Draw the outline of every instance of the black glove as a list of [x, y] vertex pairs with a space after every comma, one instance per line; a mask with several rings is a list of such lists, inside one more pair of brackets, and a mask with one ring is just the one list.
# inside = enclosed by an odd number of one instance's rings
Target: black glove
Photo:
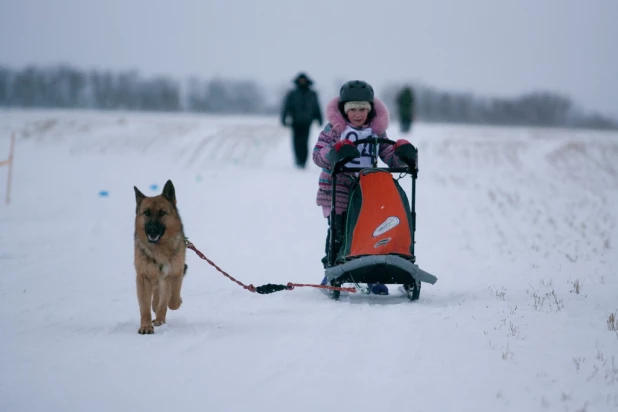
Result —
[[329, 160], [333, 165], [343, 159], [354, 159], [360, 157], [360, 153], [354, 144], [350, 140], [346, 139], [340, 141], [336, 143], [327, 156]]
[[416, 167], [418, 159], [418, 152], [416, 148], [412, 144], [406, 140], [401, 139], [396, 142], [395, 146], [394, 154], [407, 164], [412, 167]]

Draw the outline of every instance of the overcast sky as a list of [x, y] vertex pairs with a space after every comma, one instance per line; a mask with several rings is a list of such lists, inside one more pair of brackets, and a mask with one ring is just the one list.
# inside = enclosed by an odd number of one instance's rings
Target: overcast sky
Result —
[[566, 93], [586, 109], [600, 111], [618, 118], [618, 0], [254, 0], [0, 0], [0, 63], [17, 69], [27, 64], [69, 63], [82, 68], [136, 69], [145, 75], [166, 74], [181, 77], [196, 75], [206, 78], [213, 76], [254, 79], [266, 86], [286, 85], [299, 70], [307, 71], [328, 99], [337, 91], [338, 82], [358, 78], [373, 83], [379, 96], [380, 86], [390, 81], [411, 80], [444, 89], [473, 92], [480, 95], [511, 96], [539, 88]]

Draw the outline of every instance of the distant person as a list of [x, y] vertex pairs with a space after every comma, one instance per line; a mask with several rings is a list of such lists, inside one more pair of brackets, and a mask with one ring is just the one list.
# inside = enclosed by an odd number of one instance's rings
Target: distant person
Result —
[[413, 121], [415, 117], [415, 97], [412, 88], [405, 86], [402, 90], [397, 97], [397, 102], [400, 125], [401, 133], [408, 133], [411, 127]]
[[281, 115], [281, 123], [285, 126], [291, 126], [295, 159], [297, 167], [301, 168], [305, 168], [308, 157], [308, 144], [310, 128], [313, 121], [316, 120], [321, 127], [322, 123], [322, 114], [318, 99], [317, 93], [311, 89], [312, 81], [305, 73], [299, 73], [294, 80], [296, 88], [288, 92], [283, 103]]

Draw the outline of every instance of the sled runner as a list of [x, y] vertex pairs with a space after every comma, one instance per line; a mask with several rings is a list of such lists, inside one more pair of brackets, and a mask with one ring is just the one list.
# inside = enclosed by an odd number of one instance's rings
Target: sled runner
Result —
[[[325, 281], [332, 286], [340, 286], [345, 283], [390, 284], [400, 284], [410, 300], [416, 300], [420, 298], [421, 282], [433, 284], [438, 280], [435, 276], [420, 269], [416, 263], [414, 251], [414, 237], [416, 226], [415, 195], [418, 170], [418, 151], [413, 145], [407, 145], [406, 152], [395, 153], [407, 166], [398, 168], [378, 167], [377, 162], [378, 145], [383, 144], [395, 145], [394, 140], [372, 137], [353, 142], [357, 146], [363, 144], [364, 150], [371, 149], [372, 167], [350, 167], [345, 165], [353, 159], [348, 157], [338, 160], [331, 171], [334, 194], [337, 187], [337, 176], [342, 173], [356, 173], [357, 177], [351, 191], [345, 219], [340, 222], [333, 222], [330, 226], [330, 241], [325, 272]], [[412, 178], [411, 200], [391, 173], [409, 174]], [[331, 216], [335, 216], [335, 197], [333, 194], [331, 205]], [[339, 299], [340, 291], [331, 291], [331, 298]]]

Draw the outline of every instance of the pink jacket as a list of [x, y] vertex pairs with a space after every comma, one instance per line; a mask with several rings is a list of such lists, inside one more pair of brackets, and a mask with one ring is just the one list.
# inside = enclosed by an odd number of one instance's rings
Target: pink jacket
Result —
[[[332, 180], [330, 173], [332, 165], [327, 156], [331, 149], [341, 139], [341, 134], [347, 126], [351, 126], [345, 119], [338, 107], [338, 96], [327, 105], [326, 112], [326, 117], [329, 122], [321, 133], [313, 150], [312, 157], [315, 164], [323, 168], [319, 178], [317, 197], [317, 204], [323, 207], [324, 217], [328, 216], [330, 212], [332, 193]], [[337, 214], [344, 212], [347, 208], [350, 189], [356, 178], [353, 173], [344, 173], [337, 176], [337, 188], [335, 204]], [[368, 126], [378, 137], [387, 138], [386, 131], [389, 121], [389, 114], [385, 105], [378, 99], [374, 97], [374, 107], [377, 114]], [[394, 148], [390, 145], [380, 145], [379, 156], [389, 167], [400, 167], [405, 165], [394, 156]]]

